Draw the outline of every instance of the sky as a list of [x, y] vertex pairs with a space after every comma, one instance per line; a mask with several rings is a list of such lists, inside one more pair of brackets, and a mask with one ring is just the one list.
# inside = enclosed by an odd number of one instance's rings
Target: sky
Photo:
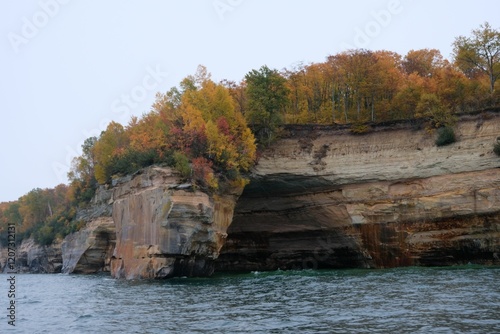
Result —
[[189, 1], [173, 0], [46, 0], [30, 1], [0, 0], [0, 105], [1, 111], [0, 144], [0, 202], [16, 200], [34, 188], [51, 188], [61, 183], [68, 183], [67, 176], [73, 158], [81, 153], [81, 145], [86, 138], [99, 135], [111, 120], [126, 124], [132, 115], [139, 116], [149, 111], [157, 92], [165, 92], [190, 74], [194, 74], [199, 64], [205, 65], [215, 81], [226, 79], [240, 82], [246, 73], [263, 65], [278, 69], [290, 68], [300, 63], [320, 62], [330, 55], [354, 48], [394, 51], [404, 56], [411, 49], [438, 48], [445, 58], [451, 59], [453, 40], [460, 35], [467, 35], [487, 20], [495, 29], [500, 29], [500, 0], [459, 1], [397, 0], [359, 0], [345, 1], [323, 0], [193, 0]]

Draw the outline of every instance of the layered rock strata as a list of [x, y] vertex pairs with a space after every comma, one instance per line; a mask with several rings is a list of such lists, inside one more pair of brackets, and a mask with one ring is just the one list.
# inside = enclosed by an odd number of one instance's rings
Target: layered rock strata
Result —
[[289, 127], [290, 135], [263, 153], [249, 185], [238, 202], [233, 223], [228, 230], [229, 236], [218, 262], [218, 270], [227, 271], [272, 270], [276, 269], [356, 267], [375, 268], [414, 265], [446, 265], [471, 263], [500, 264], [500, 158], [493, 153], [493, 145], [500, 132], [500, 117], [495, 114], [484, 113], [462, 119], [456, 127], [457, 142], [445, 147], [435, 147], [435, 134], [403, 124], [393, 124], [389, 127], [378, 127], [372, 132], [362, 135], [351, 135], [344, 129], [321, 127]]
[[85, 227], [78, 231], [67, 236], [63, 241], [61, 247], [63, 264], [61, 269], [62, 273], [73, 273], [90, 274], [110, 271], [110, 262], [112, 254], [114, 250], [116, 237], [115, 225], [112, 218], [113, 189], [108, 186], [102, 186], [97, 189], [95, 196], [88, 207], [79, 211], [76, 218], [77, 221], [82, 221], [86, 223]]
[[209, 276], [215, 271], [238, 271], [315, 268], [377, 268], [414, 265], [500, 264], [500, 158], [493, 153], [493, 146], [500, 132], [500, 115], [492, 113], [463, 117], [455, 128], [458, 142], [444, 147], [435, 147], [435, 135], [408, 122], [376, 127], [364, 135], [352, 135], [346, 127], [299, 126], [286, 128], [289, 135], [264, 151], [251, 176], [251, 182], [241, 195], [241, 189], [227, 189], [220, 195], [209, 194], [184, 183], [173, 169], [156, 166], [146, 168], [133, 175], [114, 180], [112, 185], [100, 187], [89, 208], [79, 212], [77, 219], [87, 223], [85, 228], [65, 238], [64, 242], [45, 247], [37, 246], [32, 239], [25, 240], [18, 250], [19, 271], [41, 272], [90, 273], [110, 271], [113, 277], [129, 279], [144, 278], [165, 278], [177, 276]]
[[153, 166], [136, 173], [113, 181], [112, 185], [99, 188], [90, 207], [79, 212], [78, 219], [88, 222], [83, 229], [66, 237], [62, 245], [63, 273], [93, 273], [109, 271], [114, 278], [134, 279], [165, 278], [176, 276], [210, 276], [214, 270], [214, 261], [218, 256], [227, 236], [226, 231], [232, 220], [235, 203], [243, 189], [229, 189], [222, 195], [215, 195], [193, 189], [192, 185], [183, 183], [178, 173], [169, 168]]
[[110, 271], [110, 260], [113, 253], [116, 239], [115, 226], [112, 217], [98, 217], [89, 222], [83, 229], [66, 237], [61, 245], [63, 264], [62, 273], [89, 274]]

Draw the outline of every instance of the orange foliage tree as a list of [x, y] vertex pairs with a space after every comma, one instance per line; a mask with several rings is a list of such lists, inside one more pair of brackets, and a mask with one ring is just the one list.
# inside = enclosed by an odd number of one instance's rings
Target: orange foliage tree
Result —
[[244, 183], [243, 173], [249, 170], [254, 163], [256, 154], [255, 139], [230, 90], [222, 84], [217, 84], [211, 80], [206, 68], [200, 66], [195, 75], [186, 77], [181, 83], [180, 89], [174, 88], [164, 94], [158, 94], [151, 111], [140, 118], [134, 116], [126, 127], [114, 122], [112, 122], [96, 141], [92, 149], [94, 164], [95, 178], [100, 184], [108, 182], [113, 175], [130, 173], [142, 167], [156, 163], [166, 163], [177, 167], [185, 177], [191, 177], [201, 185], [214, 190], [218, 188], [221, 180], [226, 181]]

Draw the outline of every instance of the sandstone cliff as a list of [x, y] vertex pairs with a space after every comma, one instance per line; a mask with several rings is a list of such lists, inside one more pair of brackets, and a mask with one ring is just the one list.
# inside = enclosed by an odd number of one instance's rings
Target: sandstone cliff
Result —
[[212, 195], [193, 189], [191, 184], [183, 184], [178, 173], [169, 168], [155, 166], [141, 170], [136, 174], [114, 180], [110, 188], [102, 187], [98, 190], [90, 208], [79, 213], [79, 218], [87, 221], [86, 227], [78, 232], [66, 237], [62, 245], [63, 273], [94, 273], [102, 271], [110, 271], [113, 277], [130, 279], [141, 278], [163, 278], [175, 276], [210, 276], [214, 270], [214, 261], [218, 256], [227, 236], [226, 230], [231, 223], [235, 204], [241, 190], [233, 189], [220, 196]]
[[66, 237], [63, 242], [61, 247], [63, 264], [62, 269], [62, 273], [79, 273], [86, 274], [110, 271], [110, 260], [114, 249], [116, 237], [115, 232], [115, 226], [111, 217], [98, 217], [89, 222], [83, 229]]
[[232, 220], [234, 207], [239, 194], [237, 190], [224, 196], [212, 196], [192, 188], [190, 184], [182, 184], [179, 175], [168, 168], [152, 167], [142, 171], [129, 180], [124, 180], [115, 185], [113, 195], [113, 218], [116, 228], [116, 244], [111, 262], [111, 273], [114, 278], [163, 278], [175, 276], [210, 276], [214, 269], [214, 261], [218, 256], [227, 236], [226, 231]]
[[[15, 264], [17, 273], [38, 273], [42, 274], [47, 273], [57, 273], [61, 272], [62, 265], [61, 242], [56, 242], [48, 246], [41, 246], [36, 243], [33, 238], [29, 238], [22, 241], [22, 242], [16, 249]], [[8, 248], [2, 248], [0, 253], [2, 261], [1, 266], [4, 273], [8, 271], [7, 265], [6, 267]]]
[[87, 222], [86, 228], [65, 238], [64, 242], [48, 247], [40, 247], [31, 240], [25, 240], [17, 253], [21, 271], [42, 272], [91, 273], [110, 271], [115, 278], [166, 278], [176, 276], [209, 276], [215, 271], [235, 271], [317, 268], [376, 268], [415, 265], [500, 264], [500, 158], [491, 151], [500, 131], [500, 115], [493, 113], [465, 117], [456, 125], [457, 143], [444, 147], [435, 147], [435, 135], [408, 123], [379, 126], [365, 135], [352, 135], [346, 127], [288, 127], [288, 135], [263, 152], [251, 176], [251, 182], [241, 195], [241, 189], [226, 190], [225, 195], [208, 194], [183, 183], [178, 174], [169, 168], [152, 166], [132, 175], [114, 180], [113, 184], [99, 188], [89, 208], [79, 212], [77, 219]]
[[115, 226], [112, 217], [112, 200], [113, 190], [106, 186], [101, 186], [97, 191], [88, 208], [80, 210], [77, 215], [76, 220], [86, 222], [86, 226], [78, 232], [68, 235], [63, 241], [61, 247], [63, 263], [61, 273], [79, 273], [86, 274], [110, 271], [110, 261], [115, 244], [116, 237]]
[[263, 153], [252, 177], [252, 182], [245, 190], [237, 205], [233, 222], [228, 231], [229, 236], [218, 262], [218, 270], [229, 271], [270, 270], [281, 268], [386, 267], [409, 265], [445, 265], [473, 263], [500, 264], [500, 158], [492, 152], [493, 144], [500, 132], [500, 117], [496, 114], [485, 114], [463, 118], [456, 127], [457, 143], [443, 147], [435, 147], [435, 136], [406, 124], [378, 127], [373, 132], [362, 135], [351, 135], [344, 129], [321, 127], [290, 127], [289, 137], [281, 140]]
[[[96, 195], [91, 202], [89, 207], [78, 211], [75, 220], [87, 222], [86, 226], [81, 230], [68, 236], [63, 240], [57, 240], [49, 246], [40, 246], [31, 238], [23, 240], [16, 250], [16, 271], [20, 273], [93, 273], [109, 270], [110, 251], [114, 249], [115, 230], [111, 215], [112, 208], [109, 202], [113, 191], [102, 185], [97, 191]], [[0, 266], [5, 273], [6, 271], [7, 248], [0, 248]]]

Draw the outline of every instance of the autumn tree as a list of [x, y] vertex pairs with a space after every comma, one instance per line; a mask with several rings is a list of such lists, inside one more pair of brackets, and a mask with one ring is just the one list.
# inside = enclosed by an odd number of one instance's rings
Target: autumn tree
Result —
[[363, 101], [373, 96], [373, 91], [375, 88], [376, 83], [373, 79], [374, 75], [374, 67], [376, 59], [371, 51], [365, 50], [356, 50], [350, 52], [350, 54], [347, 71], [353, 94], [353, 99], [356, 106], [356, 120], [360, 121], [362, 118], [361, 112]]
[[338, 106], [339, 113], [343, 114], [345, 123], [349, 123], [349, 112], [350, 107], [349, 103], [352, 89], [349, 84], [347, 68], [349, 55], [345, 52], [327, 57], [327, 63], [330, 68], [331, 78], [334, 82], [332, 96], [332, 114], [335, 115], [335, 106]]
[[238, 179], [241, 171], [248, 171], [254, 162], [256, 150], [253, 135], [247, 125], [244, 116], [237, 110], [235, 102], [228, 89], [221, 84], [215, 83], [206, 75], [195, 88], [184, 92], [180, 106], [183, 125], [182, 132], [191, 139], [178, 148], [197, 162], [197, 167], [207, 179], [206, 183], [213, 187], [215, 183], [213, 179], [214, 175], [207, 171], [213, 167], [221, 172], [230, 179]]
[[124, 127], [120, 124], [112, 121], [108, 126], [106, 130], [102, 132], [99, 138], [95, 144], [93, 150], [95, 161], [94, 170], [95, 168], [95, 177], [98, 182], [102, 184], [106, 183], [112, 175], [113, 160], [124, 154], [129, 141], [125, 133]]
[[246, 87], [246, 83], [243, 81], [238, 84], [234, 81], [223, 79], [220, 84], [227, 88], [231, 96], [235, 102], [236, 111], [244, 115], [246, 112], [247, 102]]
[[372, 79], [374, 81], [371, 99], [372, 99], [371, 108], [370, 112], [372, 121], [379, 120], [384, 120], [391, 119], [393, 110], [393, 101], [401, 86], [404, 79], [401, 70], [401, 56], [394, 52], [386, 51], [385, 50], [373, 52], [376, 59], [374, 66]]
[[43, 190], [38, 188], [32, 190], [28, 193], [20, 198], [19, 201], [20, 204], [19, 211], [23, 219], [21, 226], [21, 232], [25, 231], [33, 227], [38, 223], [42, 223], [46, 219], [50, 212], [49, 207], [50, 204]]
[[297, 65], [291, 69], [284, 70], [284, 76], [287, 80], [287, 86], [289, 93], [288, 99], [289, 103], [285, 107], [284, 119], [286, 123], [330, 123], [334, 120], [334, 116], [332, 112], [332, 103], [331, 98], [332, 90], [331, 86], [332, 82], [329, 78], [329, 67], [324, 63], [313, 63], [306, 66], [302, 64]]
[[20, 205], [18, 201], [15, 202], [1, 203], [0, 208], [0, 243], [3, 247], [7, 244], [8, 240], [8, 228], [9, 224], [16, 226], [17, 230], [17, 234], [16, 239], [21, 239], [23, 234], [21, 233], [20, 228], [23, 221], [23, 218], [19, 210], [20, 209]]
[[483, 84], [474, 80], [469, 79], [452, 64], [446, 63], [445, 65], [436, 71], [433, 79], [435, 82], [435, 94], [440, 98], [442, 102], [451, 112], [456, 113], [477, 110], [484, 101], [484, 97], [488, 97], [488, 88]]
[[316, 123], [329, 123], [333, 122], [334, 118], [332, 111], [332, 80], [330, 80], [330, 69], [326, 63], [314, 63], [309, 65], [305, 69], [305, 74], [303, 77], [304, 96], [306, 100], [309, 117], [307, 122]]
[[[256, 152], [255, 139], [229, 88], [213, 82], [210, 75], [204, 66], [199, 66], [195, 74], [188, 76], [181, 81], [179, 88], [175, 87], [163, 94], [158, 94], [150, 112], [138, 117], [133, 117], [125, 127], [115, 122], [111, 122], [98, 138], [87, 144], [91, 149], [84, 148], [83, 156], [77, 158], [70, 176], [74, 179], [82, 179], [87, 173], [88, 167], [92, 166], [95, 180], [102, 184], [110, 181], [113, 176], [132, 173], [141, 168], [158, 163], [164, 163], [178, 169], [184, 178], [194, 178], [196, 182], [216, 190], [220, 181], [243, 182], [244, 178], [241, 173], [248, 171], [254, 164]], [[240, 88], [231, 85], [235, 90]]]
[[94, 151], [94, 146], [97, 141], [97, 137], [91, 137], [86, 139], [82, 145], [82, 154], [79, 156], [73, 159], [71, 168], [68, 177], [71, 183], [71, 187], [70, 192], [73, 200], [79, 204], [86, 203], [90, 201], [94, 194], [97, 183], [95, 176], [95, 167], [96, 161]]
[[245, 79], [247, 87], [248, 110], [246, 114], [246, 118], [254, 130], [259, 140], [265, 144], [269, 144], [275, 138], [277, 130], [283, 122], [282, 112], [289, 101], [288, 100], [289, 89], [286, 85], [286, 80], [279, 72], [264, 65], [258, 70], [253, 70], [246, 74]]
[[128, 138], [128, 145], [127, 150], [132, 151], [141, 151], [152, 152], [160, 156], [162, 156], [167, 145], [166, 139], [167, 141], [168, 128], [161, 120], [160, 114], [155, 112], [151, 112], [143, 115], [140, 119], [134, 116], [130, 121], [125, 131]]
[[395, 96], [401, 81], [401, 75], [399, 67], [400, 55], [386, 51], [350, 50], [327, 58], [327, 63], [330, 68], [331, 88], [333, 92], [332, 97], [332, 109], [337, 106], [339, 110], [343, 110], [345, 122], [369, 120], [375, 121], [377, 112], [385, 119], [392, 100]]
[[17, 236], [19, 241], [30, 236], [34, 237], [35, 241], [40, 244], [45, 245], [52, 243], [57, 238], [62, 238], [66, 235], [76, 230], [77, 225], [74, 219], [76, 211], [72, 206], [72, 201], [69, 195], [70, 189], [67, 185], [62, 184], [50, 189], [44, 189], [36, 188], [19, 198], [17, 202], [12, 203], [3, 214], [4, 219], [16, 224], [18, 233]]
[[177, 87], [173, 87], [164, 94], [158, 92], [156, 95], [156, 99], [152, 106], [152, 111], [154, 111], [161, 114], [170, 115], [172, 120], [177, 117], [176, 111], [179, 106], [181, 102], [182, 93], [180, 91]]
[[434, 94], [427, 93], [422, 95], [418, 104], [416, 108], [416, 117], [424, 118], [428, 121], [431, 128], [448, 127], [454, 125], [456, 120], [455, 118], [447, 106], [443, 104], [439, 97]]
[[305, 100], [306, 100], [303, 87], [304, 87], [305, 67], [303, 64], [298, 64], [290, 69], [285, 69], [284, 74], [289, 94], [289, 103], [285, 112], [284, 118], [284, 122], [288, 124], [301, 123], [305, 123], [304, 118], [308, 118], [308, 112]]
[[3, 218], [2, 222], [6, 225], [9, 223], [13, 224], [17, 226], [20, 226], [23, 220], [23, 218], [19, 210], [20, 206], [19, 202], [15, 201], [17, 202], [7, 203], [7, 204], [4, 210], [2, 210], [2, 218]]
[[453, 42], [454, 50], [455, 63], [464, 73], [470, 77], [474, 77], [478, 72], [486, 74], [489, 79], [490, 92], [493, 94], [495, 88], [495, 84], [500, 75], [500, 31], [493, 29], [487, 21], [477, 29], [474, 29], [470, 37], [460, 36]]
[[422, 49], [418, 50], [410, 50], [404, 58], [402, 62], [402, 66], [405, 72], [409, 75], [415, 73], [422, 77], [429, 77], [433, 76], [438, 69], [444, 66], [445, 62], [439, 50], [435, 49]]

